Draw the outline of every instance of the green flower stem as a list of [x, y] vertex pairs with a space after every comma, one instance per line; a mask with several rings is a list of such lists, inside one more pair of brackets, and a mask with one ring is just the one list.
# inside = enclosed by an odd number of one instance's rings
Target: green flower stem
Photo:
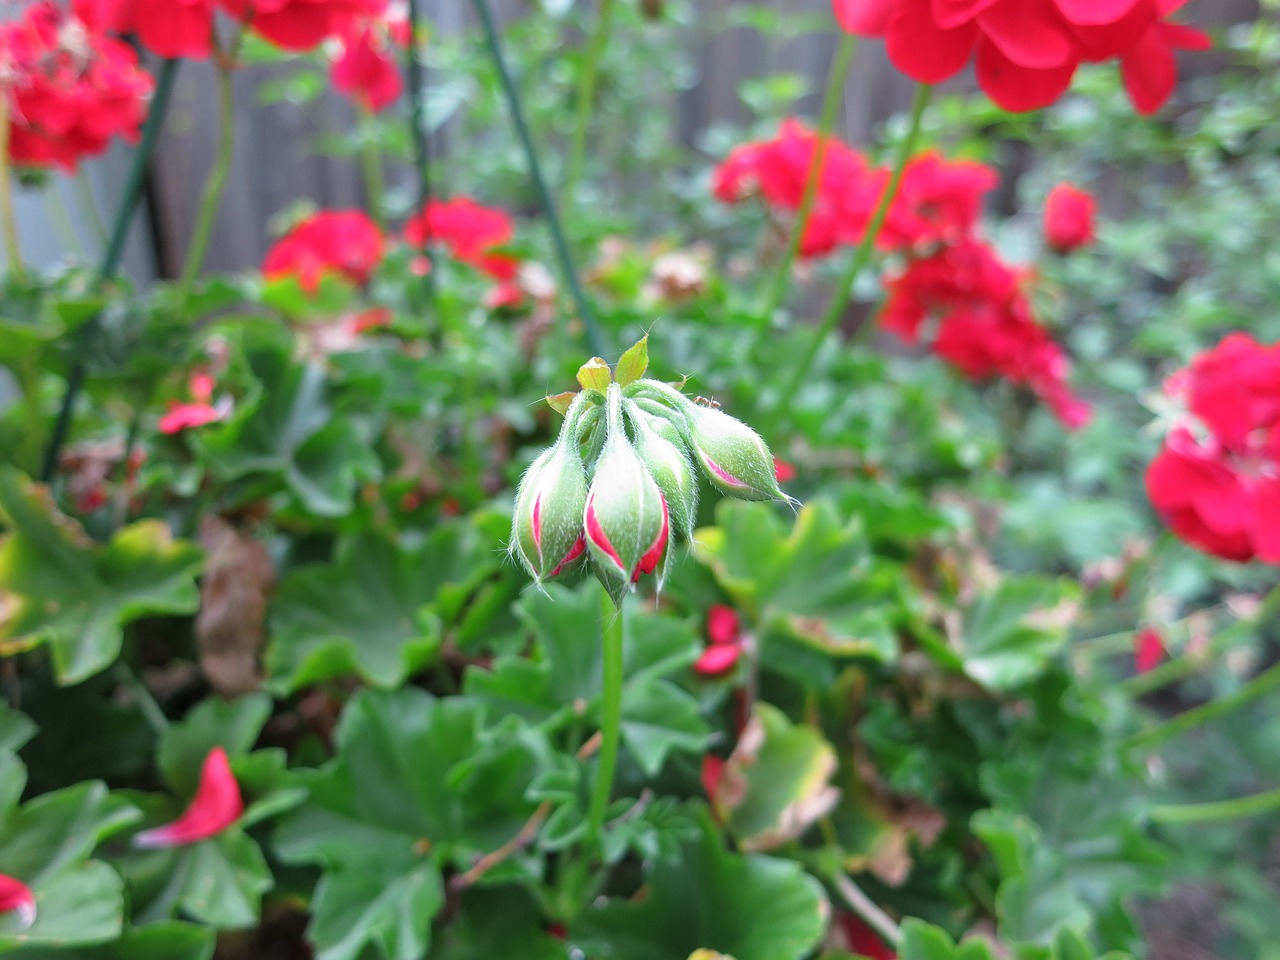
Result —
[[603, 631], [603, 687], [600, 755], [588, 813], [588, 841], [596, 850], [601, 848], [605, 816], [612, 789], [618, 753], [621, 721], [621, 707], [623, 680], [623, 625], [621, 608], [615, 608], [608, 590], [602, 588], [601, 611]]
[[99, 246], [105, 247], [108, 239], [106, 230], [93, 190], [92, 185], [82, 169], [73, 178], [75, 185], [77, 206], [87, 222]]
[[1160, 805], [1151, 811], [1151, 818], [1158, 823], [1174, 825], [1194, 824], [1226, 821], [1280, 810], [1280, 787], [1267, 791], [1229, 800], [1194, 804]]
[[848, 33], [843, 33], [832, 62], [821, 107], [817, 133], [818, 139], [787, 249], [774, 275], [761, 314], [767, 317], [772, 316], [784, 299], [791, 277], [791, 268], [797, 256], [816, 202], [821, 170], [826, 157], [828, 142], [833, 131], [837, 112], [842, 101], [845, 81], [855, 54], [858, 36]]
[[382, 159], [377, 142], [373, 135], [376, 129], [376, 118], [370, 110], [361, 106], [359, 112], [361, 137], [360, 148], [360, 159], [370, 217], [380, 228], [385, 230], [386, 224], [385, 201], [385, 185], [382, 166]]
[[[417, 0], [408, 0], [408, 17], [410, 36], [407, 68], [411, 109], [411, 131], [418, 177], [417, 211], [425, 211], [431, 193], [430, 156], [428, 136], [426, 126], [425, 100], [427, 78], [419, 53], [419, 25]], [[428, 298], [434, 308], [436, 290], [434, 269], [428, 269], [424, 278], [424, 283]], [[430, 264], [431, 259], [430, 240], [429, 236], [424, 242], [420, 251]]]
[[205, 183], [202, 199], [178, 288], [177, 302], [179, 310], [185, 306], [205, 259], [213, 225], [216, 219], [229, 175], [235, 148], [233, 78], [231, 63], [216, 63], [220, 112], [219, 146], [215, 162]]
[[10, 103], [7, 88], [0, 87], [0, 228], [2, 228], [10, 273], [18, 278], [26, 275], [22, 260], [12, 196], [12, 180], [9, 148], [10, 134]]
[[[99, 272], [100, 278], [105, 281], [114, 277], [123, 256], [130, 223], [144, 184], [149, 160], [162, 129], [179, 62], [176, 58], [163, 63], [143, 130], [114, 219], [110, 238]], [[48, 483], [55, 473], [70, 427], [71, 416], [85, 379], [84, 351], [97, 322], [96, 318], [83, 326], [76, 345], [64, 395], [53, 433], [46, 451], [40, 475], [42, 482]]]
[[51, 180], [43, 189], [43, 199], [53, 228], [66, 253], [83, 256], [85, 252], [84, 246], [75, 227], [65, 198], [62, 193], [60, 185], [57, 180]]
[[890, 180], [846, 271], [839, 279], [829, 305], [817, 326], [806, 351], [778, 399], [775, 409], [775, 417], [781, 416], [790, 408], [801, 385], [809, 378], [812, 365], [823, 344], [836, 327], [848, 303], [849, 295], [855, 281], [868, 264], [873, 253], [875, 244], [919, 137], [924, 112], [933, 88], [922, 83], [917, 87], [908, 131], [901, 143]]
[[529, 170], [551, 233], [554, 247], [564, 283], [570, 291], [590, 349], [597, 355], [603, 357], [609, 356], [608, 346], [579, 280], [555, 203], [544, 178], [516, 85], [505, 60], [497, 28], [486, 0], [472, 0], [483, 27], [488, 47], [498, 73], [511, 116], [524, 151]]
[[1255, 677], [1236, 691], [1184, 712], [1161, 724], [1128, 738], [1122, 745], [1127, 748], [1151, 749], [1175, 737], [1206, 723], [1224, 716], [1280, 688], [1280, 664], [1276, 664]]
[[575, 122], [569, 155], [566, 166], [562, 194], [568, 203], [572, 203], [574, 189], [581, 172], [584, 160], [587, 136], [591, 123], [592, 110], [596, 97], [600, 62], [609, 38], [614, 0], [600, 0], [596, 28], [589, 41], [578, 77]]
[[901, 930], [898, 924], [863, 892], [845, 872], [839, 871], [832, 873], [830, 879], [832, 884], [848, 906], [886, 941], [892, 946], [899, 947], [901, 940]]

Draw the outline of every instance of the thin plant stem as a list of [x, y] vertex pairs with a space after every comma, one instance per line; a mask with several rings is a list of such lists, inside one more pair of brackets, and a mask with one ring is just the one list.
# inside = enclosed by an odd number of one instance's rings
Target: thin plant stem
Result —
[[10, 273], [18, 278], [25, 276], [13, 203], [11, 165], [9, 150], [10, 142], [10, 103], [8, 85], [0, 85], [0, 225], [2, 229]]
[[1192, 804], [1161, 805], [1154, 808], [1149, 815], [1155, 822], [1172, 825], [1197, 824], [1232, 820], [1280, 810], [1280, 787], [1267, 791], [1229, 800]]
[[81, 211], [99, 245], [105, 247], [108, 239], [106, 229], [92, 187], [85, 172], [81, 170], [73, 178], [77, 195], [77, 204]]
[[75, 227], [58, 181], [52, 179], [43, 190], [43, 198], [50, 217], [50, 221], [66, 253], [84, 255], [84, 246]]
[[933, 88], [922, 83], [917, 88], [912, 109], [909, 129], [901, 142], [890, 179], [875, 211], [845, 273], [838, 280], [829, 305], [815, 329], [808, 346], [777, 402], [774, 416], [780, 416], [790, 407], [801, 385], [808, 379], [812, 365], [823, 344], [836, 327], [848, 303], [850, 291], [858, 277], [870, 261], [875, 245], [919, 137], [924, 112]]
[[359, 109], [361, 133], [360, 160], [370, 215], [373, 221], [384, 230], [386, 226], [385, 199], [385, 185], [382, 166], [382, 158], [376, 141], [372, 135], [376, 127], [375, 115], [362, 105]]
[[[167, 59], [162, 65], [148, 115], [142, 133], [114, 219], [110, 237], [99, 272], [100, 280], [110, 280], [118, 270], [124, 251], [132, 216], [142, 192], [149, 160], [163, 126], [179, 63], [178, 59]], [[84, 385], [85, 373], [84, 352], [98, 318], [94, 318], [81, 328], [57, 420], [44, 459], [40, 475], [42, 482], [49, 482], [56, 471], [62, 448], [66, 441], [75, 404]]]
[[761, 315], [769, 317], [776, 311], [784, 299], [790, 280], [792, 266], [798, 254], [816, 202], [822, 171], [839, 106], [842, 102], [845, 82], [856, 51], [858, 36], [844, 32], [832, 61], [821, 107], [817, 132], [817, 142], [787, 249], [773, 276]]
[[846, 873], [838, 871], [830, 875], [831, 882], [848, 906], [889, 944], [894, 947], [900, 946], [901, 938], [901, 930], [898, 924], [866, 895]]
[[595, 31], [589, 41], [578, 77], [575, 120], [570, 150], [566, 166], [562, 193], [567, 202], [572, 203], [574, 189], [583, 167], [587, 137], [591, 124], [592, 110], [596, 99], [600, 62], [607, 44], [610, 32], [614, 0], [600, 0]]
[[212, 169], [205, 183], [201, 202], [181, 276], [179, 280], [177, 301], [180, 310], [186, 303], [205, 260], [212, 230], [228, 179], [235, 149], [233, 78], [231, 63], [216, 62], [220, 121], [218, 152]]
[[516, 85], [505, 60], [497, 28], [486, 0], [472, 0], [482, 24], [488, 48], [497, 70], [512, 119], [521, 142], [527, 165], [547, 221], [563, 280], [571, 294], [590, 349], [598, 356], [609, 357], [608, 346], [580, 282], [554, 200], [544, 178]]
[[426, 127], [425, 96], [428, 77], [421, 60], [418, 41], [419, 25], [417, 0], [408, 0], [408, 16], [410, 35], [408, 58], [408, 78], [411, 108], [411, 130], [417, 174], [417, 211], [423, 214], [424, 239], [420, 253], [427, 259], [428, 268], [423, 279], [429, 300], [435, 314], [436, 280], [431, 257], [429, 226], [425, 214], [431, 195], [431, 165], [430, 146]]
[[618, 753], [621, 718], [621, 707], [623, 680], [623, 622], [621, 609], [615, 607], [610, 593], [602, 588], [601, 612], [603, 631], [603, 685], [601, 733], [602, 737], [597, 771], [589, 806], [587, 835], [590, 843], [598, 849], [601, 845], [606, 809], [611, 795]]
[[1206, 723], [1224, 716], [1280, 688], [1280, 664], [1276, 664], [1255, 677], [1236, 691], [1184, 712], [1159, 725], [1128, 738], [1122, 746], [1132, 749], [1139, 748], [1150, 749]]

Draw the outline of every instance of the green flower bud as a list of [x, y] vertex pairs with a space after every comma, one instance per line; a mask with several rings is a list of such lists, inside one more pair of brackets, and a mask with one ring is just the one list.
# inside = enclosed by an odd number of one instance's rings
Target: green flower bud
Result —
[[654, 573], [667, 550], [669, 538], [669, 515], [667, 501], [646, 465], [628, 440], [622, 421], [620, 388], [615, 384], [609, 386], [608, 399], [607, 437], [588, 491], [582, 518], [587, 548], [598, 576], [616, 600], [644, 573]]
[[667, 501], [672, 529], [686, 539], [691, 539], [696, 521], [699, 487], [681, 433], [670, 421], [653, 417], [632, 405], [629, 409], [631, 423], [634, 427], [634, 449], [644, 462]]
[[587, 498], [587, 479], [578, 451], [577, 433], [578, 411], [571, 409], [556, 443], [537, 458], [522, 478], [516, 497], [510, 550], [522, 563], [538, 583], [566, 572], [575, 567], [586, 550], [582, 521]]
[[719, 410], [689, 403], [687, 413], [687, 438], [695, 456], [713, 486], [728, 496], [749, 500], [789, 499], [777, 485], [774, 459], [763, 439], [747, 425]]

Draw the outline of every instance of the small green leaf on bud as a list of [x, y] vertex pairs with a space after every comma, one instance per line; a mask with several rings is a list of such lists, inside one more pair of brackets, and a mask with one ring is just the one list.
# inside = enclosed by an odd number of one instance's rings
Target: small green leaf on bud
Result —
[[643, 338], [623, 353], [616, 366], [616, 380], [619, 385], [625, 387], [643, 377], [648, 367], [647, 333]]
[[562, 416], [566, 415], [577, 394], [576, 392], [570, 391], [559, 394], [550, 396], [544, 398], [547, 404], [556, 412]]
[[587, 496], [587, 483], [584, 469], [574, 442], [563, 438], [537, 458], [524, 475], [516, 497], [510, 548], [538, 583], [566, 572], [575, 566], [586, 550], [582, 522]]

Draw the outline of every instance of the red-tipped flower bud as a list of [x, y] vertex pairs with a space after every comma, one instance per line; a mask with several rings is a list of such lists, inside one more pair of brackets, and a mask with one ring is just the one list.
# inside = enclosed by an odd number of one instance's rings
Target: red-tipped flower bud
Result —
[[577, 442], [578, 409], [571, 408], [556, 444], [539, 456], [525, 473], [517, 493], [513, 519], [513, 530], [510, 548], [538, 583], [566, 572], [575, 566], [584, 553], [583, 514], [587, 497], [587, 482]]
[[633, 404], [629, 407], [630, 419], [634, 427], [634, 449], [648, 468], [667, 502], [672, 528], [681, 536], [691, 540], [695, 525], [698, 501], [698, 484], [682, 438], [677, 428], [669, 421], [648, 415]]
[[717, 409], [691, 404], [687, 407], [688, 417], [687, 437], [694, 454], [713, 486], [728, 496], [749, 500], [788, 499], [779, 487], [775, 476], [774, 459], [763, 439], [747, 425]]

